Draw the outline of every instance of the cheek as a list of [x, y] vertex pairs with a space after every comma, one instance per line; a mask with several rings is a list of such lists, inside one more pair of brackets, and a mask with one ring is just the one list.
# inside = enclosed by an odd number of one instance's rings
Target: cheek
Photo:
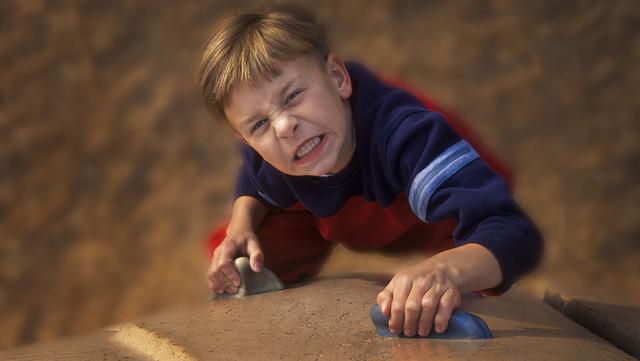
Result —
[[319, 100], [310, 100], [300, 105], [296, 112], [299, 117], [323, 127], [335, 130], [342, 128], [344, 115], [342, 111], [342, 104], [333, 100], [329, 95], [324, 94], [318, 97]]
[[276, 145], [269, 136], [270, 135], [265, 134], [261, 140], [255, 141], [250, 144], [256, 152], [258, 152], [264, 159], [273, 164], [277, 164], [282, 162], [282, 155], [277, 143]]
[[311, 94], [309, 94], [310, 96], [305, 99], [298, 105], [294, 108], [293, 113], [298, 116], [304, 119], [308, 120], [312, 120], [318, 118], [322, 114], [322, 110], [326, 107], [323, 105], [316, 101], [314, 101]]

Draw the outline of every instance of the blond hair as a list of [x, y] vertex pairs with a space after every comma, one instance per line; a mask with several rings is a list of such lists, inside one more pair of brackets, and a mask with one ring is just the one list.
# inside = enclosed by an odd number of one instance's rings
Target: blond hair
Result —
[[316, 22], [314, 17], [301, 9], [289, 6], [280, 6], [270, 8], [261, 12], [241, 14], [227, 19], [211, 40], [203, 52], [197, 75], [197, 84], [203, 96], [207, 108], [217, 119], [226, 120], [224, 109], [234, 85], [242, 83], [255, 86], [280, 74], [280, 69], [276, 68], [275, 62], [292, 60], [301, 55], [317, 55], [319, 59], [326, 59], [329, 52], [329, 48], [324, 28]]

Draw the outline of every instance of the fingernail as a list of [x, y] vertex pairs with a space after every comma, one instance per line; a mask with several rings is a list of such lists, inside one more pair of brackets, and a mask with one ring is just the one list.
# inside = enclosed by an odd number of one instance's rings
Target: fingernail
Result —
[[399, 333], [399, 331], [395, 329], [390, 329], [390, 332], [395, 335], [398, 335]]

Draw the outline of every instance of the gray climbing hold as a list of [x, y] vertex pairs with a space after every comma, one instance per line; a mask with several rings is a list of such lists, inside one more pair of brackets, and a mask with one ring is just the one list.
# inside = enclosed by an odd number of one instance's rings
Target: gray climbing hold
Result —
[[235, 259], [234, 265], [240, 277], [241, 283], [236, 294], [229, 294], [225, 293], [221, 294], [211, 293], [210, 298], [211, 300], [235, 298], [241, 298], [250, 295], [280, 290], [284, 289], [284, 285], [278, 277], [271, 271], [263, 266], [261, 272], [256, 273], [251, 268], [248, 257], [240, 257]]

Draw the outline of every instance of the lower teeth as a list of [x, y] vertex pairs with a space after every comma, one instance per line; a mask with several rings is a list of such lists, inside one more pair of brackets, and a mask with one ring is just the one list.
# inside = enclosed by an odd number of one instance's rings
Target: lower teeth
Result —
[[318, 143], [316, 143], [310, 151], [301, 156], [295, 155], [294, 154], [294, 159], [297, 160], [301, 159], [301, 157], [303, 157], [307, 155], [321, 142], [323, 138], [323, 136], [320, 136], [319, 139]]

